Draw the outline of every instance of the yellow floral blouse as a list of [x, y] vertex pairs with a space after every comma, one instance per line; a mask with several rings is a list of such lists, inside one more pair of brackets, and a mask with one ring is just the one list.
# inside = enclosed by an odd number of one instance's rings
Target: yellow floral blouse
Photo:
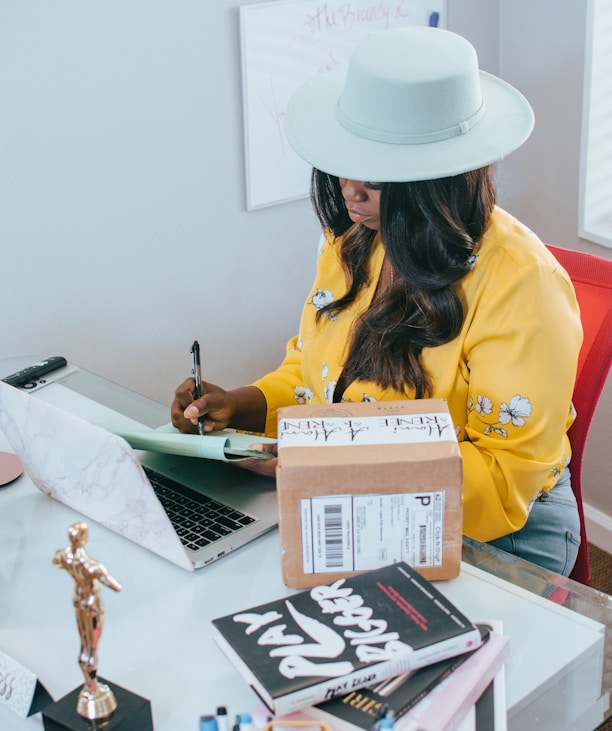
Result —
[[[424, 365], [433, 378], [433, 397], [446, 399], [456, 430], [464, 467], [464, 534], [485, 542], [522, 528], [534, 498], [553, 487], [571, 455], [566, 433], [574, 418], [571, 400], [582, 333], [578, 307], [570, 278], [534, 234], [501, 208], [496, 208], [484, 237], [474, 253], [472, 269], [457, 285], [464, 304], [465, 320], [460, 333], [452, 342], [422, 351]], [[277, 408], [293, 404], [332, 402], [335, 384], [342, 371], [345, 350], [355, 318], [371, 304], [384, 258], [384, 247], [377, 236], [370, 260], [371, 281], [348, 310], [315, 322], [315, 311], [346, 292], [346, 280], [339, 262], [339, 243], [329, 235], [320, 246], [316, 278], [303, 310], [299, 334], [287, 343], [286, 356], [280, 367], [254, 383], [267, 399], [266, 434], [276, 436]], [[347, 401], [404, 399], [407, 395], [359, 381], [351, 383], [342, 397]]]

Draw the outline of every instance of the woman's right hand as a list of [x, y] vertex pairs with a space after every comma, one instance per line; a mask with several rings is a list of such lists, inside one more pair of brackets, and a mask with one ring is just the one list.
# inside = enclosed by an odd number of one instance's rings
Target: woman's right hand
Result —
[[229, 424], [236, 411], [236, 401], [232, 393], [210, 383], [202, 383], [202, 396], [195, 401], [195, 382], [193, 378], [189, 378], [177, 387], [171, 409], [171, 420], [176, 429], [184, 433], [197, 433], [198, 418], [204, 415], [204, 431], [220, 430], [226, 428]]

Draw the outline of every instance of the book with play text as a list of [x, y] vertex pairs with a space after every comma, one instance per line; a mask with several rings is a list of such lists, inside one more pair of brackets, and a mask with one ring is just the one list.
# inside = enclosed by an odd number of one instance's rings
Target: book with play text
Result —
[[415, 669], [474, 650], [481, 642], [480, 630], [431, 583], [403, 561], [392, 565], [345, 578], [218, 618], [213, 620], [218, 645], [273, 714], [281, 715]]

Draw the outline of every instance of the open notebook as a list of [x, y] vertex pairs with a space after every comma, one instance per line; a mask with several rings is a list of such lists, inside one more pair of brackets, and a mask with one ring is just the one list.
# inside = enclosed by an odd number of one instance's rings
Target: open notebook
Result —
[[227, 462], [235, 462], [250, 458], [259, 459], [268, 459], [275, 456], [267, 452], [250, 449], [251, 445], [256, 442], [276, 443], [275, 439], [234, 432], [229, 430], [209, 432], [202, 436], [198, 434], [182, 434], [169, 423], [156, 429], [138, 430], [123, 428], [117, 426], [100, 424], [105, 428], [122, 437], [135, 449], [185, 456], [219, 460]]
[[0, 427], [34, 483], [40, 490], [104, 526], [188, 570], [202, 567], [251, 541], [277, 525], [278, 516], [274, 481], [214, 459], [193, 459], [166, 454], [146, 452], [137, 454], [123, 438], [72, 414], [37, 396], [0, 382]]

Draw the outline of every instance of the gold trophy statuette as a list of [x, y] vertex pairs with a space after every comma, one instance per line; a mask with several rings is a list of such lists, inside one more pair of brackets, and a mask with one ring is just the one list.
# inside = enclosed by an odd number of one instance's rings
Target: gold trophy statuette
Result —
[[81, 521], [70, 526], [68, 532], [71, 546], [56, 551], [53, 562], [58, 568], [64, 569], [73, 577], [75, 584], [73, 599], [81, 645], [79, 657], [79, 665], [84, 675], [85, 683], [78, 696], [77, 713], [90, 721], [101, 720], [110, 717], [117, 707], [117, 702], [111, 688], [97, 680], [98, 646], [103, 627], [104, 613], [100, 593], [100, 583], [117, 592], [121, 590], [121, 586], [108, 572], [102, 564], [89, 556], [85, 550], [88, 537], [88, 526]]

